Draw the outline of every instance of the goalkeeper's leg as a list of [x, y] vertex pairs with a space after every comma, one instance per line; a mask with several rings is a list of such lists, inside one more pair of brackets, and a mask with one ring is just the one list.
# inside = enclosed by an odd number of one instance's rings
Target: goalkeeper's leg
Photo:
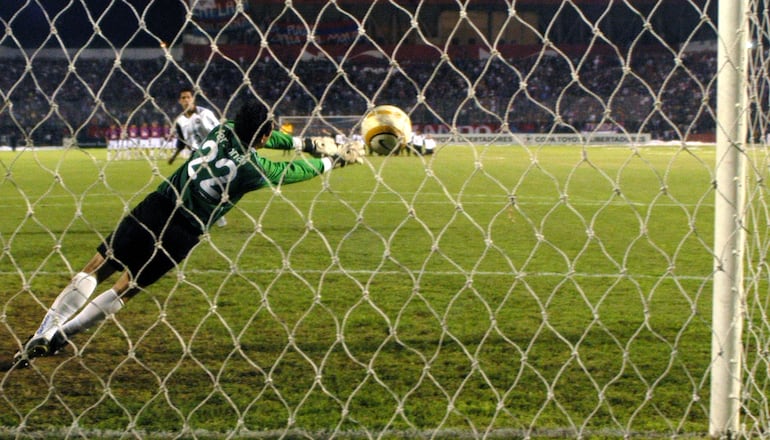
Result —
[[115, 269], [110, 265], [105, 263], [105, 258], [98, 252], [86, 265], [81, 272], [75, 275], [69, 285], [62, 290], [48, 310], [39, 327], [28, 342], [40, 338], [50, 340], [54, 333], [78, 311], [88, 300], [94, 292], [99, 283], [114, 273]]
[[44, 317], [36, 332], [25, 341], [21, 349], [11, 358], [0, 362], [0, 371], [6, 371], [12, 368], [23, 368], [29, 366], [29, 360], [33, 358], [55, 354], [65, 343], [61, 337], [60, 327], [78, 311], [93, 293], [97, 284], [96, 278], [87, 272], [83, 271], [76, 274], [69, 283], [56, 298]]
[[[27, 368], [31, 360], [35, 358], [54, 355], [68, 343], [69, 338], [82, 331], [89, 328], [113, 314], [118, 312], [124, 305], [121, 294], [125, 294], [127, 299], [135, 295], [140, 290], [137, 288], [129, 289], [129, 274], [124, 273], [115, 285], [86, 304], [78, 314], [66, 320], [66, 323], [62, 321], [55, 325], [50, 325], [48, 331], [41, 335], [37, 333], [29, 338], [25, 343], [23, 349], [16, 353], [11, 360], [0, 360], [0, 371], [7, 371], [13, 368]], [[82, 277], [74, 277], [81, 282], [70, 284], [78, 287], [82, 286]], [[66, 288], [62, 296], [67, 299], [72, 299]], [[51, 319], [61, 319], [61, 315]], [[50, 309], [46, 319], [51, 314]], [[69, 313], [70, 317], [74, 312]]]
[[130, 278], [128, 273], [124, 272], [115, 284], [109, 289], [99, 295], [87, 304], [80, 312], [65, 323], [53, 336], [52, 342], [61, 341], [64, 345], [75, 335], [94, 326], [108, 317], [118, 312], [124, 305], [124, 297], [126, 301], [141, 290], [136, 287], [130, 288]]
[[93, 326], [112, 314], [116, 313], [123, 307], [124, 303], [114, 288], [111, 288], [98, 296], [92, 301], [87, 304], [80, 313], [68, 321], [61, 329], [59, 333], [66, 341], [76, 334]]
[[56, 330], [68, 320], [83, 306], [93, 293], [97, 284], [96, 277], [85, 272], [79, 272], [56, 298], [44, 317], [39, 327], [32, 337], [30, 342], [35, 339], [42, 338], [50, 340]]
[[18, 352], [9, 360], [0, 360], [0, 371], [8, 371], [14, 368], [18, 369], [28, 367], [31, 360], [35, 358], [54, 355], [68, 344], [70, 337], [94, 325], [120, 310], [124, 303], [114, 289], [113, 287], [98, 296], [90, 302], [74, 317], [61, 327], [56, 327], [50, 338], [32, 337], [24, 344], [24, 349]]
[[88, 300], [94, 292], [98, 283], [111, 275], [115, 270], [109, 265], [104, 264], [104, 259], [98, 252], [80, 272], [75, 275], [67, 286], [62, 290], [46, 313], [36, 332], [26, 340], [21, 350], [14, 355], [14, 360], [26, 362], [30, 358], [51, 355], [60, 349], [64, 344], [60, 337], [62, 327]]

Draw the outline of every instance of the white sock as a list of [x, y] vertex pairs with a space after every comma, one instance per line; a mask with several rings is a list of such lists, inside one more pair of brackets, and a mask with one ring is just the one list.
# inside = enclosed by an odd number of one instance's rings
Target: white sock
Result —
[[82, 307], [95, 290], [97, 283], [95, 277], [81, 271], [73, 277], [69, 285], [65, 287], [55, 300], [49, 309], [34, 336], [37, 337], [42, 336], [49, 340], [58, 329], [76, 312]]
[[80, 332], [89, 328], [113, 314], [118, 312], [123, 306], [123, 302], [113, 289], [109, 289], [95, 298], [85, 306], [81, 312], [67, 322], [61, 329], [65, 336], [70, 337]]

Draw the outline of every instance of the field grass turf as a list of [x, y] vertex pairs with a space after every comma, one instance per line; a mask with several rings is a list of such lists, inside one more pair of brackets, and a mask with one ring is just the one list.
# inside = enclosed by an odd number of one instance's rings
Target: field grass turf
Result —
[[[477, 147], [448, 145], [428, 157], [371, 157], [365, 165], [336, 170], [320, 179], [248, 194], [230, 215], [226, 228], [213, 228], [183, 265], [133, 300], [112, 320], [79, 336], [63, 355], [35, 360], [33, 368], [0, 376], [0, 425], [6, 434], [171, 437], [241, 436], [299, 438], [346, 437], [372, 438], [587, 435], [597, 436], [702, 434], [707, 432], [713, 223], [713, 149], [672, 147]], [[0, 349], [9, 354], [34, 330], [50, 302], [126, 212], [173, 170], [162, 161], [139, 160], [106, 162], [103, 150], [0, 152], [4, 176], [0, 182], [2, 254], [0, 258]]]

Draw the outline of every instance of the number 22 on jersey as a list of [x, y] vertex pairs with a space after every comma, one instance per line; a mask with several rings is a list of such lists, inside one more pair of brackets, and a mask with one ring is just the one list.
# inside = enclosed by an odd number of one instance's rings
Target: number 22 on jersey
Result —
[[215, 200], [221, 200], [222, 194], [225, 190], [228, 182], [234, 179], [237, 173], [237, 166], [235, 162], [226, 157], [218, 158], [219, 149], [215, 140], [208, 140], [200, 147], [198, 156], [190, 160], [187, 165], [187, 171], [190, 178], [204, 192]]

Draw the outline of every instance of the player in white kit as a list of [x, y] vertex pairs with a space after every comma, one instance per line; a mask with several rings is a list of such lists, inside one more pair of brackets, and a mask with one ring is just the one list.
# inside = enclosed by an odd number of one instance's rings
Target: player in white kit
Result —
[[220, 121], [212, 111], [206, 108], [196, 105], [194, 92], [190, 89], [182, 89], [179, 94], [178, 103], [182, 108], [182, 112], [176, 119], [174, 125], [177, 141], [176, 150], [168, 160], [169, 165], [173, 162], [180, 153], [186, 149], [190, 151], [195, 151], [213, 128], [219, 125]]
[[[188, 158], [190, 152], [197, 150], [212, 129], [220, 124], [220, 121], [212, 111], [206, 108], [196, 105], [194, 92], [187, 87], [179, 92], [178, 103], [182, 108], [182, 112], [176, 119], [174, 128], [177, 140], [176, 145], [176, 150], [168, 160], [168, 164], [172, 164], [178, 155], [183, 151], [188, 150], [186, 155]], [[221, 217], [216, 223], [219, 227], [227, 225], [225, 217]]]

